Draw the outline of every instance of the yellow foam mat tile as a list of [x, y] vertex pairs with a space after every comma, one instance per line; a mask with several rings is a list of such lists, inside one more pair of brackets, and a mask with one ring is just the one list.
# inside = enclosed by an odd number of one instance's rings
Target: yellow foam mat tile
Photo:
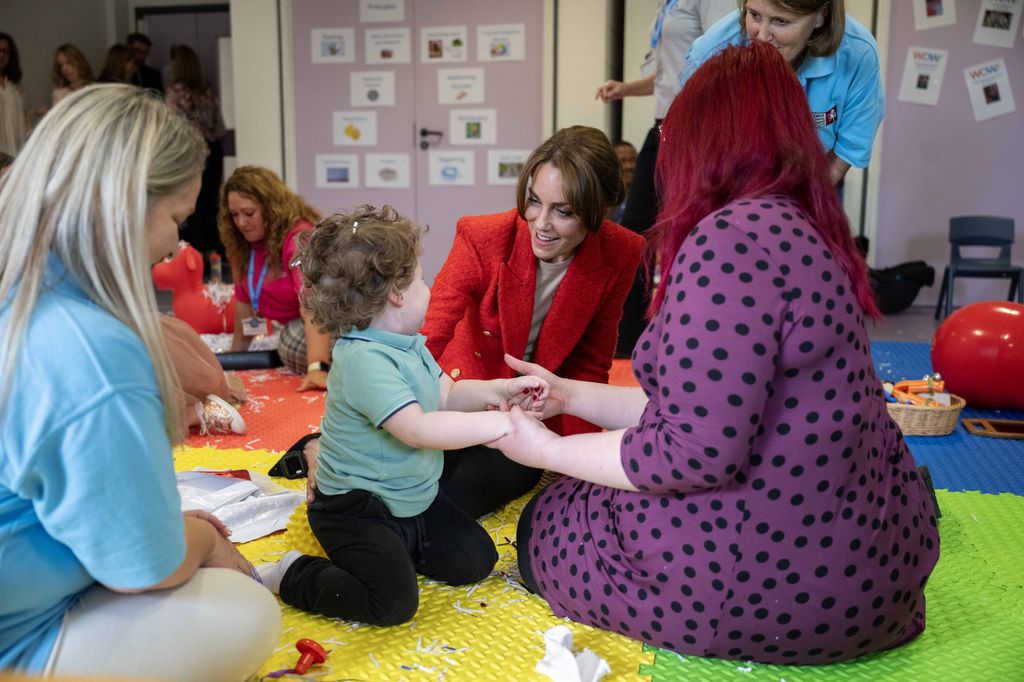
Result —
[[[480, 521], [490, 533], [500, 555], [492, 576], [475, 585], [454, 587], [420, 577], [420, 607], [414, 619], [406, 624], [384, 628], [308, 614], [282, 603], [283, 621], [281, 637], [273, 655], [261, 668], [260, 676], [294, 666], [297, 658], [294, 642], [303, 637], [317, 640], [330, 652], [326, 664], [312, 668], [305, 675], [318, 680], [464, 680], [469, 681], [548, 680], [533, 669], [544, 653], [543, 631], [564, 623], [573, 631], [576, 650], [590, 649], [608, 661], [612, 672], [605, 680], [650, 680], [650, 675], [640, 675], [640, 666], [654, 664], [654, 651], [645, 651], [641, 642], [554, 616], [545, 602], [508, 577], [516, 562], [514, 542], [518, 518], [530, 495], [526, 495]], [[241, 552], [255, 564], [273, 561], [293, 548], [310, 555], [325, 556], [308, 526], [305, 504], [294, 511], [285, 532], [240, 545]], [[259, 450], [226, 450], [184, 447], [175, 451], [175, 467], [179, 472], [201, 466], [221, 469], [250, 469], [266, 473], [280, 455]], [[289, 488], [304, 489], [306, 480], [274, 479]]]

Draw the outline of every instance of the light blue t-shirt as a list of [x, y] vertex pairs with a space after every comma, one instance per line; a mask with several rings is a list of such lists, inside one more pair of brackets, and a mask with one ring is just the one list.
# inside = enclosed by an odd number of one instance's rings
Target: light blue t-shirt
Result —
[[[847, 15], [845, 34], [836, 53], [823, 57], [806, 56], [795, 73], [805, 91], [819, 137], [826, 151], [834, 151], [839, 158], [855, 167], [864, 168], [870, 161], [873, 141], [884, 112], [884, 97], [880, 76], [877, 44], [870, 31]], [[739, 10], [724, 17], [693, 43], [680, 78], [680, 90], [696, 70], [709, 59], [731, 45], [742, 45], [746, 40], [739, 23]]]
[[[151, 360], [137, 334], [91, 302], [71, 279], [60, 260], [51, 253], [45, 282], [20, 349], [10, 395], [0, 428], [0, 668], [41, 672], [49, 656], [65, 614], [95, 581], [125, 590], [147, 587], [167, 578], [185, 558], [184, 529], [163, 413]], [[7, 303], [0, 306], [0, 334], [8, 324], [10, 311]]]
[[443, 452], [410, 447], [380, 427], [387, 419], [406, 406], [417, 402], [424, 412], [438, 411], [440, 403], [440, 379], [442, 371], [426, 347], [423, 334], [406, 335], [370, 328], [350, 331], [337, 341], [334, 347], [324, 416], [322, 423], [316, 480], [318, 489], [331, 496], [358, 489], [369, 491], [382, 499], [395, 517], [413, 517], [426, 510], [435, 498], [443, 465]]

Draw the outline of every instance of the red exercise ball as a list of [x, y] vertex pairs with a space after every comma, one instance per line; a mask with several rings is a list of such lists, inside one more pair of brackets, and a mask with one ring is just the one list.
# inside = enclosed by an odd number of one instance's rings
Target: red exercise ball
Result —
[[1024, 305], [1003, 301], [987, 301], [967, 305], [955, 311], [941, 323], [934, 336], [931, 351], [932, 367], [944, 378], [946, 390], [964, 398], [969, 406], [1002, 409], [1024, 409]]

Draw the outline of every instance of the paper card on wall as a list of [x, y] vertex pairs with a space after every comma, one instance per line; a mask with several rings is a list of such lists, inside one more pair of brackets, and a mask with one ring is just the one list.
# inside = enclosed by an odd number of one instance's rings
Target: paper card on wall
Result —
[[913, 10], [914, 8], [915, 27], [918, 31], [952, 25], [956, 24], [956, 15], [955, 0], [914, 0]]
[[395, 106], [395, 76], [393, 71], [350, 72], [350, 99], [352, 107]]
[[365, 159], [365, 188], [410, 188], [410, 156], [406, 154], [366, 154]]
[[365, 60], [367, 64], [401, 63], [406, 64], [411, 63], [411, 36], [409, 28], [367, 29], [364, 34], [365, 50]]
[[405, 0], [360, 0], [360, 22], [365, 23], [404, 21], [405, 17]]
[[338, 155], [315, 155], [316, 173], [316, 187], [324, 189], [350, 189], [359, 187], [359, 155], [352, 154]]
[[969, 67], [963, 70], [976, 122], [1015, 112], [1015, 104], [1004, 59], [999, 59]]
[[1024, 5], [1024, 0], [982, 0], [973, 37], [974, 43], [1007, 48], [1013, 48]]
[[503, 24], [501, 25], [480, 25], [477, 29], [477, 61], [521, 61], [525, 59], [525, 24]]
[[322, 63], [351, 63], [355, 61], [355, 32], [353, 28], [336, 28], [332, 29], [312, 29], [311, 34], [312, 60], [313, 64]]
[[452, 109], [450, 113], [450, 143], [456, 145], [492, 145], [496, 143], [497, 113], [495, 109]]
[[517, 185], [519, 174], [532, 150], [487, 150], [487, 163], [488, 185]]
[[377, 144], [377, 113], [369, 111], [342, 111], [333, 113], [334, 144], [340, 146], [356, 145], [363, 146], [373, 146]]
[[438, 104], [463, 104], [484, 103], [485, 77], [483, 68], [465, 68], [461, 69], [438, 69]]
[[936, 106], [938, 100], [948, 59], [948, 50], [910, 46], [908, 50], [898, 97], [900, 101]]
[[422, 63], [455, 62], [464, 62], [467, 58], [467, 26], [447, 26], [445, 27], [430, 27], [421, 29], [420, 59]]
[[475, 152], [458, 150], [429, 151], [428, 162], [428, 184], [436, 186], [471, 186], [475, 184]]

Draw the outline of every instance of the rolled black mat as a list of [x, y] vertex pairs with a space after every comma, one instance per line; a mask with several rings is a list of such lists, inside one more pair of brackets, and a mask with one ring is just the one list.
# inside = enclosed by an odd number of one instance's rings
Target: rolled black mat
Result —
[[267, 369], [283, 365], [277, 351], [246, 351], [244, 352], [233, 352], [217, 353], [216, 356], [224, 370]]

